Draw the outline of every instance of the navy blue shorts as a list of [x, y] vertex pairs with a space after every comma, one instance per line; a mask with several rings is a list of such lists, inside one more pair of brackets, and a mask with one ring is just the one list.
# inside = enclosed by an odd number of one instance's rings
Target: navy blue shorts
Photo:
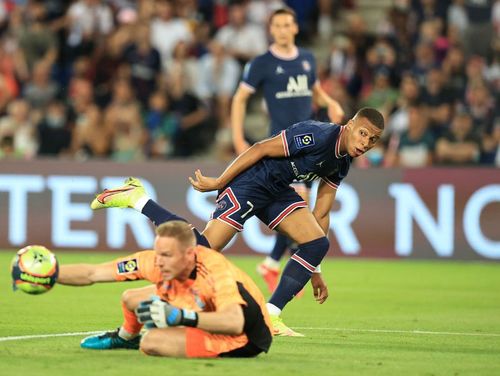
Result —
[[271, 229], [275, 229], [281, 222], [285, 218], [296, 209], [307, 207], [307, 203], [290, 187], [282, 191], [278, 196], [269, 194], [264, 188], [257, 185], [253, 185], [249, 186], [248, 182], [241, 181], [237, 181], [220, 191], [216, 201], [216, 208], [212, 215], [211, 219], [217, 219], [224, 222], [234, 228], [238, 231], [242, 231], [246, 220], [255, 215]]

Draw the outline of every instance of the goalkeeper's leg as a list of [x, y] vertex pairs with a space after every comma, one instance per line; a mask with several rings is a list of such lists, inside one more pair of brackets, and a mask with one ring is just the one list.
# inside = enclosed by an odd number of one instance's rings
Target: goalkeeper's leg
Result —
[[88, 349], [95, 349], [99, 350], [124, 348], [129, 349], [138, 349], [140, 341], [140, 333], [142, 326], [138, 321], [135, 315], [134, 310], [139, 304], [142, 301], [150, 299], [156, 292], [156, 286], [152, 285], [142, 288], [126, 290], [122, 295], [121, 303], [124, 320], [122, 326], [114, 331], [107, 332], [100, 334], [84, 338], [81, 342], [81, 347]]

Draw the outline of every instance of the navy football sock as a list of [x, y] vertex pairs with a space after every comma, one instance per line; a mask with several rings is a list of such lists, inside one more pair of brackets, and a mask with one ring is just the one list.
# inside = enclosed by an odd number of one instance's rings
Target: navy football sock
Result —
[[274, 246], [270, 254], [269, 253], [269, 257], [276, 261], [280, 261], [281, 258], [285, 252], [289, 241], [287, 237], [285, 235], [278, 233], [276, 237], [276, 241]]
[[[184, 218], [180, 217], [157, 204], [156, 202], [151, 199], [149, 199], [143, 208], [141, 212], [150, 219], [155, 226], [158, 226], [163, 223], [176, 220], [187, 222]], [[208, 247], [211, 247], [208, 241], [204, 235], [200, 234], [198, 230], [193, 227], [193, 230], [196, 236], [197, 244]]]
[[315, 270], [316, 266], [320, 264], [327, 252], [329, 247], [329, 243], [327, 237], [324, 237], [299, 245], [299, 251], [291, 257], [284, 269], [279, 283], [277, 288], [268, 302], [282, 310], [288, 302], [302, 289], [309, 280], [313, 271]]

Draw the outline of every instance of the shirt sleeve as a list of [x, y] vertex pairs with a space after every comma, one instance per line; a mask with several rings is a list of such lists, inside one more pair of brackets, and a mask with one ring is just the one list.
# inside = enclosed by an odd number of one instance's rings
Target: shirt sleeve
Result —
[[334, 189], [337, 190], [340, 184], [343, 179], [337, 174], [339, 173], [335, 173], [325, 177], [320, 178], [329, 186]]
[[256, 58], [246, 64], [244, 69], [241, 83], [253, 91], [257, 90], [262, 83], [264, 76], [264, 69], [263, 65], [260, 60], [261, 59]]
[[141, 280], [147, 280], [153, 283], [156, 283], [159, 276], [159, 271], [155, 267], [155, 251], [142, 251], [115, 260], [113, 261], [114, 267], [114, 276], [116, 281]]

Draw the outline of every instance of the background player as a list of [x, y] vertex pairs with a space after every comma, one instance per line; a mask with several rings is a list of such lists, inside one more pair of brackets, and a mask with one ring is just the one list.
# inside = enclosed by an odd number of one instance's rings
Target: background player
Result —
[[[102, 265], [61, 265], [58, 283], [70, 285], [87, 285], [97, 282], [120, 281], [146, 279], [156, 285], [125, 291], [122, 297], [124, 324], [115, 331], [85, 338], [80, 345], [84, 348], [94, 349], [139, 348], [148, 355], [184, 357], [250, 357], [269, 350], [272, 339], [271, 326], [263, 295], [250, 277], [231, 263], [220, 253], [201, 246], [196, 246], [196, 239], [190, 225], [182, 221], [171, 221], [158, 226], [153, 251], [143, 251]], [[143, 323], [151, 327], [141, 339], [140, 332]], [[148, 300], [154, 293], [163, 300]]]
[[[238, 155], [250, 147], [244, 137], [244, 121], [248, 99], [257, 89], [262, 88], [267, 109], [271, 118], [270, 135], [274, 135], [285, 129], [292, 124], [311, 119], [313, 110], [312, 106], [313, 102], [320, 107], [327, 107], [330, 120], [335, 123], [340, 123], [343, 119], [344, 113], [339, 103], [328, 96], [321, 87], [316, 77], [316, 62], [314, 56], [310, 51], [296, 47], [295, 38], [299, 30], [295, 12], [289, 8], [282, 8], [273, 12], [269, 21], [269, 29], [273, 42], [266, 53], [258, 56], [245, 67], [243, 78], [236, 93], [233, 98], [231, 112], [231, 119], [233, 138], [233, 145]], [[269, 256], [263, 262], [259, 264], [257, 270], [264, 278], [271, 293], [276, 287], [279, 275], [279, 261], [290, 243], [286, 236], [278, 234], [275, 245]], [[305, 183], [296, 182], [293, 186], [299, 195], [308, 203], [309, 190]]]
[[[286, 265], [280, 282], [267, 305], [272, 318], [274, 334], [294, 336], [300, 335], [289, 328], [282, 322], [280, 315], [283, 308], [301, 289], [310, 278], [317, 301], [322, 303], [328, 298], [328, 290], [316, 268], [328, 251], [329, 243], [326, 235], [329, 228], [329, 216], [337, 187], [347, 174], [353, 158], [361, 155], [373, 147], [380, 137], [384, 126], [384, 119], [376, 109], [363, 108], [344, 127], [313, 121], [308, 121], [296, 124], [274, 137], [255, 144], [233, 161], [218, 178], [204, 177], [198, 169], [194, 179], [190, 178], [192, 186], [199, 191], [219, 190], [216, 208], [203, 233], [198, 235], [198, 240], [208, 242], [213, 249], [221, 250], [243, 226], [246, 220], [255, 215], [271, 229], [276, 229], [292, 238], [299, 246], [299, 250]], [[142, 212], [156, 224], [179, 218], [148, 198], [138, 179], [130, 179], [125, 186], [112, 190], [106, 190], [97, 196], [90, 206], [94, 209], [113, 207], [130, 207]], [[305, 202], [289, 185], [293, 180], [308, 181], [321, 178], [318, 188], [316, 203], [312, 213], [308, 210]]]

